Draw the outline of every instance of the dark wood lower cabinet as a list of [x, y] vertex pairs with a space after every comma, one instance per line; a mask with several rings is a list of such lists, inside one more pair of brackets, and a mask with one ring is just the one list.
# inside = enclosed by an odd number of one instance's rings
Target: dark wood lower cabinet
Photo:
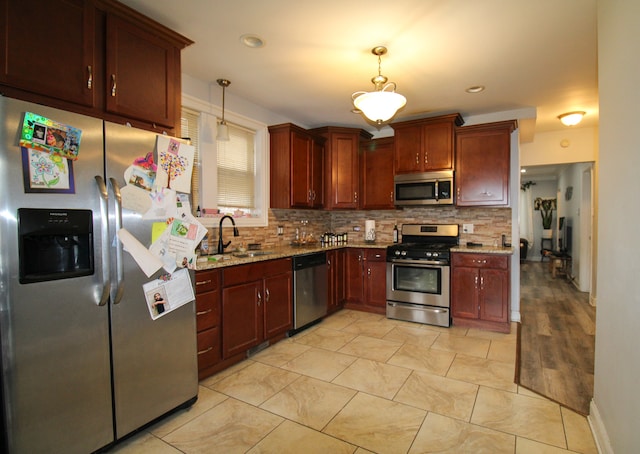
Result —
[[222, 326], [223, 342], [223, 357], [227, 359], [234, 355], [245, 352], [249, 349], [259, 344], [263, 337], [263, 308], [259, 299], [262, 289], [262, 280], [225, 287], [222, 292], [223, 310]]
[[266, 341], [279, 340], [292, 328], [292, 260], [287, 258], [231, 267], [222, 270], [222, 360], [229, 360], [235, 357], [244, 357], [246, 351]]
[[345, 308], [382, 314], [386, 314], [386, 250], [377, 248], [366, 249], [354, 248], [349, 248], [346, 253], [345, 268]]
[[504, 332], [510, 332], [509, 314], [510, 280], [510, 270], [509, 257], [499, 255], [467, 253], [452, 253], [452, 276], [451, 309], [454, 325], [473, 327]]
[[344, 275], [346, 251], [345, 249], [339, 249], [327, 251], [328, 285], [328, 290], [327, 313], [331, 314], [340, 310], [343, 306], [345, 295], [345, 279]]
[[221, 360], [220, 317], [221, 313], [220, 294], [220, 270], [206, 270], [196, 272], [195, 284], [196, 304], [197, 353], [198, 373], [200, 379], [210, 375]]

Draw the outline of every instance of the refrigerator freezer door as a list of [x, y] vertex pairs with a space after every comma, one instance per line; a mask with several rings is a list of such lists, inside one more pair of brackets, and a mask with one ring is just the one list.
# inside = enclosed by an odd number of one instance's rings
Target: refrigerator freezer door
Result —
[[[195, 303], [189, 303], [155, 320], [151, 319], [147, 306], [142, 285], [162, 275], [163, 269], [148, 279], [128, 252], [123, 251], [120, 271], [117, 260], [118, 250], [114, 247], [112, 251], [112, 276], [121, 276], [112, 280], [111, 320], [114, 392], [116, 419], [116, 437], [120, 438], [180, 405], [196, 397], [198, 389], [195, 314]], [[110, 189], [110, 231], [115, 232], [118, 215], [114, 205], [114, 191], [125, 186], [124, 172], [137, 158], [155, 150], [156, 134], [105, 122], [106, 162], [106, 174]], [[142, 214], [122, 208], [122, 226], [147, 248], [151, 242], [152, 221], [142, 220]]]
[[[94, 175], [103, 170], [103, 144], [102, 121], [0, 96], [0, 239], [0, 335], [2, 350], [2, 380], [6, 434], [9, 452], [43, 452], [88, 453], [113, 442], [112, 405], [110, 375], [108, 305], [98, 305], [103, 288], [101, 225], [103, 220]], [[93, 219], [95, 271], [92, 275], [20, 285], [19, 276], [17, 208], [91, 209]], [[18, 142], [25, 112], [32, 112], [83, 131], [78, 161], [73, 162], [75, 194], [29, 193], [24, 191], [22, 155]]]

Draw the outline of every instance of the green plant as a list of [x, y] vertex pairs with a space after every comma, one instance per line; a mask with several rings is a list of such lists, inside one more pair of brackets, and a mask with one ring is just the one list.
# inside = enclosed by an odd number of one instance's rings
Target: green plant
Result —
[[534, 200], [534, 206], [535, 210], [539, 210], [541, 214], [543, 227], [545, 229], [549, 229], [551, 228], [553, 212], [556, 208], [556, 199], [547, 198], [545, 199], [539, 197]]

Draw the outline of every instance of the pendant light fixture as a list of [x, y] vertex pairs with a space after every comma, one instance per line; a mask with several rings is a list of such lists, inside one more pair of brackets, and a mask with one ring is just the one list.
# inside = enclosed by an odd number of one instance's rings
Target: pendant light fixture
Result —
[[226, 79], [217, 79], [217, 83], [222, 87], [222, 118], [220, 122], [217, 126], [217, 141], [229, 141], [229, 133], [227, 124], [225, 120], [225, 89], [230, 85], [230, 81]]
[[394, 82], [387, 83], [388, 78], [381, 74], [381, 56], [387, 53], [386, 47], [382, 46], [377, 46], [372, 49], [372, 53], [378, 57], [378, 75], [372, 78], [371, 81], [375, 86], [375, 90], [370, 92], [359, 91], [352, 94], [353, 103], [355, 108], [360, 111], [370, 120], [380, 125], [390, 120], [406, 103], [406, 98], [402, 95], [395, 92], [396, 86]]

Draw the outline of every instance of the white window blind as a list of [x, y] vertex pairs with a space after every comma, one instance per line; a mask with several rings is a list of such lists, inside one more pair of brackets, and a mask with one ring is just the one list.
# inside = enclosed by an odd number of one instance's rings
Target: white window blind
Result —
[[198, 142], [199, 130], [198, 126], [199, 120], [199, 113], [195, 111], [183, 107], [181, 113], [181, 120], [180, 137], [185, 138], [189, 138], [191, 145], [193, 145], [195, 150], [192, 177], [192, 191], [191, 195], [192, 211], [195, 212], [200, 202], [200, 156]]
[[251, 210], [255, 208], [255, 184], [256, 174], [254, 137], [256, 132], [228, 123], [230, 141], [217, 141], [218, 208]]

